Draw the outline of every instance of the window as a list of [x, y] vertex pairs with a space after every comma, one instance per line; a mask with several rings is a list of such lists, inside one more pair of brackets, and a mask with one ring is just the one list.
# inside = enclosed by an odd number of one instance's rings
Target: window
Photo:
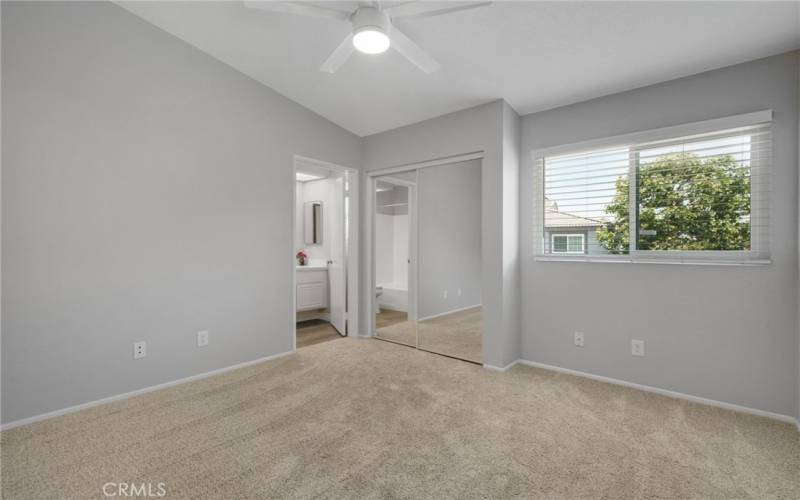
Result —
[[613, 147], [603, 147], [603, 141], [594, 141], [595, 147], [556, 148], [552, 154], [542, 153], [536, 156], [537, 204], [536, 208], [537, 254], [543, 257], [552, 254], [575, 258], [578, 253], [591, 260], [735, 261], [748, 263], [768, 260], [768, 206], [767, 175], [771, 156], [770, 111], [636, 134], [607, 141]]
[[552, 234], [552, 253], [567, 254], [584, 254], [584, 234]]

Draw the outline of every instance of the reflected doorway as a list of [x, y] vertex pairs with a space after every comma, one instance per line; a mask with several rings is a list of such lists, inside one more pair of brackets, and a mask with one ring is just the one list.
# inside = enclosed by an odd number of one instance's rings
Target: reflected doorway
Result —
[[412, 277], [414, 273], [412, 264], [415, 251], [415, 212], [416, 172], [412, 171], [391, 176], [383, 176], [375, 179], [374, 243], [375, 247], [374, 271], [375, 281], [375, 298], [374, 302], [375, 322], [375, 334], [377, 338], [416, 347], [417, 343], [415, 319], [416, 300]]

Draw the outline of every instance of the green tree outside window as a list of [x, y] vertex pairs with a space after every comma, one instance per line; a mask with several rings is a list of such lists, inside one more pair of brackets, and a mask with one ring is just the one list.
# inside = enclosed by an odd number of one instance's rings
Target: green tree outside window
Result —
[[[707, 250], [749, 250], [751, 230], [750, 212], [751, 206], [750, 169], [736, 162], [730, 155], [702, 159], [691, 153], [678, 153], [660, 156], [654, 161], [638, 166], [638, 250], [673, 250], [684, 251]], [[629, 203], [629, 179], [620, 177], [616, 182], [616, 193], [611, 203], [604, 209], [615, 221], [597, 230], [598, 243], [612, 253], [628, 253], [630, 232]]]

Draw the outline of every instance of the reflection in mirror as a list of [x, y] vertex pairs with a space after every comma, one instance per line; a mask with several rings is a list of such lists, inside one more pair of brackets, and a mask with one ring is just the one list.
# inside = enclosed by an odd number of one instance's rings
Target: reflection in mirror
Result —
[[412, 203], [416, 173], [412, 171], [404, 174], [376, 177], [375, 194], [374, 242], [375, 246], [374, 272], [375, 280], [375, 333], [378, 338], [416, 347], [416, 330], [413, 318], [413, 307], [414, 301], [409, 299], [412, 238], [412, 220], [413, 210]]
[[322, 217], [322, 201], [311, 201], [304, 204], [304, 236], [305, 244], [322, 244], [322, 232], [323, 228]]
[[478, 363], [482, 362], [481, 219], [481, 160], [463, 162], [419, 169], [417, 182], [418, 238], [418, 348]]

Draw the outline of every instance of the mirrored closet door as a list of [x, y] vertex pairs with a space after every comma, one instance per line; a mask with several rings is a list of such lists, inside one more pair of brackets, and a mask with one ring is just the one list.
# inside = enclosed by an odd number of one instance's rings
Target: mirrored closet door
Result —
[[482, 316], [481, 271], [482, 267], [481, 234], [481, 160], [463, 162], [422, 168], [418, 172], [417, 206], [419, 211], [418, 236], [418, 348], [445, 355], [478, 363], [482, 363]]
[[481, 160], [475, 160], [429, 166], [409, 171], [374, 177], [374, 195], [375, 207], [373, 228], [375, 295], [375, 334], [377, 338], [476, 363], [482, 363], [482, 305], [481, 276], [482, 264], [481, 199], [482, 181]]
[[416, 171], [411, 171], [394, 175], [377, 177], [374, 182], [375, 190], [374, 234], [375, 320], [375, 333], [378, 338], [411, 346], [417, 345], [413, 290], [413, 274], [412, 257], [414, 245], [413, 199], [416, 187]]

